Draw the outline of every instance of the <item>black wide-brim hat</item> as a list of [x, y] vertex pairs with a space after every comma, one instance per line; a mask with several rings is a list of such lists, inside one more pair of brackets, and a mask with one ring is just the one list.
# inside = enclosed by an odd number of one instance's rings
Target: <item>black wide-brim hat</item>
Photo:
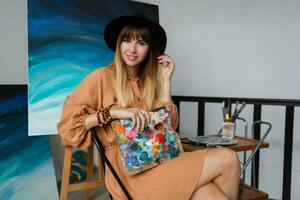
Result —
[[150, 32], [151, 38], [153, 42], [158, 48], [160, 52], [160, 53], [164, 53], [166, 47], [167, 41], [166, 33], [162, 26], [161, 26], [157, 23], [143, 16], [139, 15], [126, 15], [128, 16], [124, 16], [118, 17], [110, 21], [106, 26], [104, 32], [104, 39], [107, 45], [112, 51], [116, 51], [117, 40], [122, 29], [127, 25], [140, 26], [147, 28]]

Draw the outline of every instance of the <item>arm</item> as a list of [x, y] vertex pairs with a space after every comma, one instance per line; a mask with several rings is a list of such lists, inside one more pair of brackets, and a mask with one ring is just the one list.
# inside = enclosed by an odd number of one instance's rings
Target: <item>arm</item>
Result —
[[[102, 91], [102, 88], [106, 88], [103, 73], [100, 72], [100, 70], [96, 70], [82, 81], [75, 90], [65, 101], [62, 115], [60, 121], [57, 126], [58, 131], [60, 135], [64, 141], [70, 144], [79, 148], [84, 148], [92, 144], [91, 135], [92, 134], [88, 134], [90, 128], [99, 126], [97, 118], [97, 111], [103, 107], [103, 94], [108, 91]], [[110, 108], [110, 115], [114, 118], [131, 118], [133, 121], [133, 128], [141, 131], [144, 127], [146, 120], [150, 121], [149, 113], [141, 109], [133, 108]], [[100, 115], [100, 120], [102, 117]]]
[[171, 96], [171, 79], [175, 69], [175, 65], [173, 61], [169, 56], [165, 55], [162, 55], [158, 57], [158, 61], [161, 66], [161, 70], [163, 83], [164, 96], [160, 98], [162, 99], [161, 100], [165, 102], [172, 101]]
[[99, 80], [100, 73], [99, 70], [96, 70], [89, 75], [79, 84], [71, 95], [67, 97], [64, 103], [63, 110], [60, 121], [58, 122], [57, 127], [59, 133], [64, 142], [70, 144], [79, 148], [84, 148], [92, 144], [91, 136], [88, 132], [85, 126], [85, 121], [89, 114], [95, 114], [98, 108], [98, 105], [101, 105], [101, 99], [97, 97], [102, 95], [98, 85], [100, 85]]
[[164, 94], [164, 95], [161, 99], [162, 102], [155, 106], [158, 106], [156, 107], [164, 106], [168, 108], [170, 110], [171, 114], [171, 120], [172, 126], [174, 130], [177, 128], [178, 124], [178, 113], [177, 106], [172, 102], [171, 93], [171, 79], [175, 69], [175, 65], [172, 59], [167, 55], [162, 55], [158, 57], [159, 64], [160, 62], [162, 69], [163, 86]]
[[[150, 121], [150, 117], [149, 113], [141, 109], [133, 108], [110, 108], [110, 114], [113, 120], [114, 119], [120, 119], [131, 118], [132, 120], [132, 126], [136, 131], [141, 132], [143, 131], [145, 123], [149, 123]], [[85, 121], [85, 126], [88, 131], [91, 128], [99, 125], [96, 112], [93, 114], [88, 115]], [[100, 113], [100, 118], [102, 122], [103, 120], [103, 118]]]

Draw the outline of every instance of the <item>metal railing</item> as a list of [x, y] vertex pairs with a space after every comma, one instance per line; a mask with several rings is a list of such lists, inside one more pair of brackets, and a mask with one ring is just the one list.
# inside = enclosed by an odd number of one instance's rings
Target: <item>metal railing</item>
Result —
[[[198, 102], [198, 114], [197, 131], [199, 135], [204, 134], [205, 116], [205, 103], [216, 103], [229, 102], [227, 101], [234, 102], [238, 101], [240, 102], [244, 102], [247, 104], [253, 105], [253, 121], [261, 121], [262, 106], [266, 105], [279, 106], [285, 106], [285, 115], [284, 150], [283, 176], [282, 185], [282, 200], [289, 200], [291, 196], [291, 182], [292, 164], [293, 142], [294, 113], [295, 107], [300, 107], [300, 100], [290, 99], [276, 99], [254, 98], [223, 97], [212, 97], [190, 96], [179, 96], [173, 95], [172, 98], [177, 107], [180, 114], [180, 102]], [[260, 155], [259, 150], [255, 156], [253, 170], [256, 171], [255, 176], [251, 181], [251, 185], [258, 187], [259, 167], [259, 159]], [[254, 129], [254, 138], [259, 140], [261, 137], [261, 133], [260, 126], [256, 126]], [[177, 132], [179, 129], [178, 125]]]

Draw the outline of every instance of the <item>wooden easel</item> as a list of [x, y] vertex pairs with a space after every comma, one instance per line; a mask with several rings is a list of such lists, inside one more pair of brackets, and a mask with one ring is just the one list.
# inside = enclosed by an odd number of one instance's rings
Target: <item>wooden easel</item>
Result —
[[72, 153], [73, 147], [70, 145], [65, 145], [64, 156], [64, 162], [63, 167], [62, 178], [60, 194], [60, 200], [67, 200], [68, 198], [68, 193], [71, 192], [77, 191], [86, 190], [87, 200], [92, 200], [93, 198], [92, 190], [96, 188], [103, 188], [105, 187], [104, 176], [104, 172], [102, 163], [99, 153], [98, 156], [98, 162], [99, 166], [98, 171], [98, 180], [93, 180], [93, 157], [94, 151], [93, 153], [94, 148], [93, 145], [87, 148], [87, 180], [86, 182], [71, 184], [69, 183], [71, 166], [72, 158]]

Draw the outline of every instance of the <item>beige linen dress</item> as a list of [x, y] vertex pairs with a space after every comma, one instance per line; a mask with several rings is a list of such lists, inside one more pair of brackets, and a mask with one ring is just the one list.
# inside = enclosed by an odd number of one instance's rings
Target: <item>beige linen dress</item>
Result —
[[[206, 150], [197, 151], [189, 153], [184, 153], [172, 160], [169, 160], [147, 171], [131, 176], [127, 175], [124, 170], [121, 161], [119, 149], [114, 139], [113, 129], [109, 126], [105, 128], [97, 127], [97, 134], [105, 147], [107, 156], [127, 189], [134, 200], [185, 200], [190, 199], [196, 187], [197, 182], [201, 172], [204, 158], [206, 154]], [[57, 126], [60, 135], [64, 141], [78, 148], [85, 148], [92, 144], [91, 133], [85, 129], [84, 123], [88, 114], [91, 114], [102, 108], [107, 106], [118, 107], [116, 95], [114, 91], [113, 80], [114, 70], [109, 66], [97, 69], [85, 78], [79, 85], [71, 95], [66, 98], [61, 119]], [[107, 188], [115, 200], [127, 199], [107, 166], [106, 171], [105, 181]], [[141, 92], [139, 86], [139, 80], [128, 77], [135, 97], [135, 107], [146, 109], [145, 105], [141, 97]], [[178, 121], [178, 115], [176, 105], [171, 102], [155, 103], [154, 107], [165, 106], [169, 108], [172, 114], [171, 119], [173, 128], [176, 128]]]

